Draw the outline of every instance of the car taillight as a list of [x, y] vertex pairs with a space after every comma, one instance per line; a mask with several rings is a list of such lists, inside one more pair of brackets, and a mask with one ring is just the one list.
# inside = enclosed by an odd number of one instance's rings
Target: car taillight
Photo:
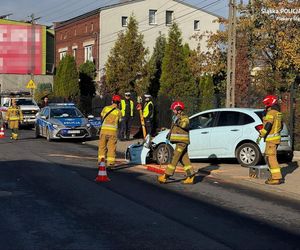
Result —
[[261, 124], [256, 126], [255, 125], [255, 129], [259, 132], [262, 128], [263, 130], [263, 124]]

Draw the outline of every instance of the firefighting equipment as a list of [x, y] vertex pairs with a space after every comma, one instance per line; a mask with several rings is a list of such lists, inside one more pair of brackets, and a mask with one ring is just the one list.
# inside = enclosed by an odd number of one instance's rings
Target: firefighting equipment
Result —
[[194, 181], [195, 175], [188, 177], [183, 181], [182, 180], [182, 184], [194, 184]]
[[283, 183], [281, 171], [279, 164], [277, 160], [277, 147], [279, 143], [280, 145], [281, 137], [280, 132], [282, 128], [282, 115], [279, 111], [279, 107], [277, 105], [276, 101], [274, 101], [276, 97], [272, 96], [268, 96], [268, 97], [264, 103], [265, 105], [269, 105], [272, 103], [276, 103], [271, 106], [267, 108], [267, 112], [263, 119], [263, 128], [260, 132], [260, 137], [264, 138], [266, 142], [265, 155], [265, 160], [270, 170], [271, 176], [270, 180], [269, 180], [264, 183], [268, 184], [279, 184]]
[[277, 104], [278, 100], [276, 96], [272, 95], [267, 95], [263, 100], [263, 104], [264, 104], [266, 108], [273, 106], [275, 104]]
[[[112, 104], [112, 105], [104, 107], [104, 108], [101, 113], [101, 117], [103, 117], [99, 140], [98, 160], [101, 160], [102, 158], [106, 159], [107, 163], [109, 166], [113, 166], [115, 164], [116, 150], [117, 139], [118, 129], [118, 125], [121, 119], [121, 111], [118, 109], [116, 104]], [[106, 151], [107, 153], [107, 158], [106, 155]]]
[[164, 184], [166, 183], [169, 178], [169, 176], [165, 174], [162, 175], [157, 178], [159, 183]]
[[0, 138], [4, 138], [5, 136], [4, 129], [2, 126], [0, 129]]
[[114, 103], [120, 103], [121, 101], [121, 97], [118, 95], [113, 95], [112, 100]]
[[143, 116], [142, 105], [142, 97], [139, 96], [137, 99], [138, 105], [137, 103], [137, 107], [136, 107], [139, 112], [141, 124], [143, 133], [143, 138], [146, 138], [147, 132], [146, 133], [145, 121]]
[[171, 106], [171, 110], [184, 110], [185, 107], [183, 102], [177, 101], [176, 101], [172, 103]]
[[105, 182], [110, 181], [110, 180], [107, 175], [105, 163], [105, 161], [103, 157], [99, 162], [98, 165], [98, 172], [97, 176], [95, 180], [97, 182]]

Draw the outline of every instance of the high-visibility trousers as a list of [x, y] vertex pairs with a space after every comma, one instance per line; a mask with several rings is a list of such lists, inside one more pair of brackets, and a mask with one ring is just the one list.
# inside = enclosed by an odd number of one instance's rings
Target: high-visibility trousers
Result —
[[265, 155], [265, 159], [271, 173], [271, 177], [275, 180], [282, 179], [281, 169], [277, 160], [277, 150], [278, 144], [273, 143], [273, 142], [268, 141], [266, 142]]
[[106, 161], [108, 166], [110, 165], [114, 165], [115, 163], [116, 154], [117, 136], [113, 135], [100, 134], [98, 152], [98, 161], [100, 161], [103, 157]]
[[187, 150], [188, 145], [184, 143], [176, 143], [176, 146], [171, 163], [167, 167], [165, 173], [166, 174], [170, 176], [173, 175], [176, 169], [176, 167], [179, 161], [180, 161], [183, 166], [187, 176], [193, 176], [195, 173], [190, 161]]

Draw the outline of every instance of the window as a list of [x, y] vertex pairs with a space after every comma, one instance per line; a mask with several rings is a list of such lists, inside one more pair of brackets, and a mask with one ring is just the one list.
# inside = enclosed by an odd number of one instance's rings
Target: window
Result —
[[214, 112], [208, 112], [210, 113], [205, 113], [192, 118], [190, 121], [190, 128], [191, 130], [195, 129], [199, 129], [204, 128], [213, 127], [213, 126], [215, 122], [216, 113]]
[[243, 125], [248, 124], [254, 122], [254, 119], [250, 116], [244, 113], [237, 112], [231, 111], [221, 111], [220, 114], [217, 126], [232, 126]]
[[67, 52], [65, 51], [61, 51], [63, 52], [59, 52], [59, 59], [62, 60], [62, 58], [66, 56]]
[[88, 29], [87, 24], [85, 26], [85, 31], [87, 34]]
[[198, 20], [194, 20], [194, 29], [195, 31], [199, 31], [200, 29], [200, 21]]
[[91, 31], [95, 30], [94, 29], [94, 26], [92, 22], [91, 24]]
[[166, 25], [171, 25], [173, 21], [173, 11], [166, 11]]
[[85, 46], [84, 49], [84, 60], [85, 62], [89, 61], [93, 61], [92, 50], [93, 46], [91, 45], [87, 46]]
[[77, 48], [74, 48], [73, 51], [73, 56], [76, 60], [77, 51]]
[[126, 27], [128, 24], [128, 17], [126, 16], [122, 16], [121, 21], [122, 27]]
[[74, 36], [78, 35], [77, 34], [77, 32], [75, 28], [74, 30]]
[[149, 24], [156, 24], [156, 14], [157, 10], [149, 10]]

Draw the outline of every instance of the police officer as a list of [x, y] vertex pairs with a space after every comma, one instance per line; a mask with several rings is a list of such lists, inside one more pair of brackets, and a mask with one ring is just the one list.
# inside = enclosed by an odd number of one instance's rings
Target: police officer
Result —
[[132, 100], [131, 99], [131, 94], [130, 92], [126, 92], [125, 95], [125, 99], [122, 99], [121, 102], [121, 110], [122, 116], [120, 132], [120, 137], [119, 135], [120, 140], [129, 140], [130, 138], [130, 131], [132, 123], [134, 113], [134, 104]]
[[268, 95], [263, 99], [263, 103], [266, 109], [266, 114], [263, 118], [263, 128], [260, 130], [259, 135], [257, 142], [259, 143], [260, 139], [263, 137], [266, 143], [265, 154], [265, 160], [270, 170], [271, 176], [265, 183], [271, 185], [277, 185], [283, 183], [284, 181], [282, 178], [281, 170], [279, 164], [277, 160], [277, 148], [280, 143], [281, 139], [280, 131], [282, 130], [282, 113], [280, 112], [280, 108], [278, 104], [278, 100], [276, 96], [272, 95]]
[[118, 107], [122, 98], [118, 95], [114, 95], [112, 98], [112, 105], [104, 107], [101, 113], [102, 123], [99, 139], [98, 161], [101, 161], [103, 158], [106, 159], [107, 165], [108, 168], [112, 168], [115, 164], [116, 152], [116, 148], [119, 122], [121, 121], [121, 112]]
[[152, 133], [153, 122], [154, 110], [154, 106], [152, 100], [151, 101], [152, 97], [150, 94], [146, 94], [144, 95], [145, 101], [143, 109], [143, 115], [145, 123], [146, 130], [146, 134], [147, 134], [151, 135]]
[[10, 139], [18, 140], [19, 127], [19, 123], [23, 120], [23, 115], [21, 110], [18, 105], [17, 107], [16, 100], [14, 99], [12, 99], [11, 104], [7, 111], [6, 118], [7, 121], [10, 129], [12, 130]]
[[161, 183], [166, 183], [169, 177], [173, 175], [175, 171], [177, 165], [180, 160], [183, 165], [187, 178], [181, 183], [186, 184], [194, 184], [195, 171], [191, 165], [188, 154], [187, 149], [190, 142], [189, 135], [189, 117], [183, 113], [184, 108], [184, 104], [180, 101], [176, 101], [172, 103], [171, 108], [174, 114], [172, 120], [172, 125], [168, 137], [171, 142], [176, 144], [176, 146], [173, 157], [171, 163], [167, 167], [164, 174], [158, 177], [158, 181]]

